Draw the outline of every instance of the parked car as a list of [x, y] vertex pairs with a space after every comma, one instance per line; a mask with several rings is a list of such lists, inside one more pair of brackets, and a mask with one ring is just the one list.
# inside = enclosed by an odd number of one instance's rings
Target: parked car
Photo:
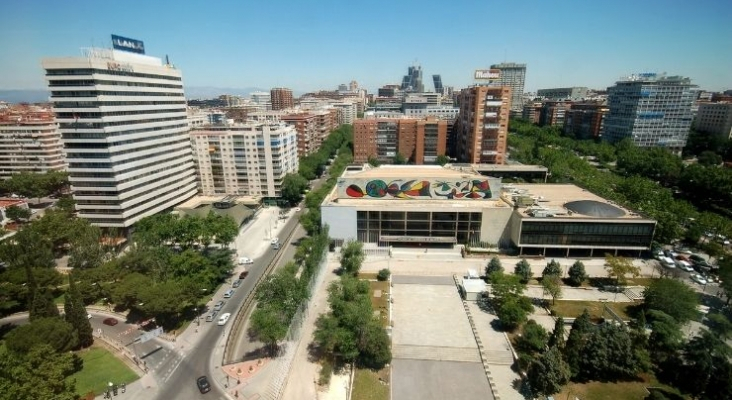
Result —
[[242, 281], [241, 279], [238, 279], [234, 281], [232, 285], [233, 288], [237, 288], [241, 285]]
[[667, 268], [671, 269], [675, 268], [675, 264], [673, 259], [669, 257], [662, 257], [661, 260], [660, 259], [662, 265]]
[[238, 264], [241, 265], [253, 264], [253, 260], [247, 257], [240, 257], [238, 261]]
[[211, 313], [206, 316], [206, 322], [212, 322], [216, 317], [218, 313], [218, 311], [212, 311]]
[[689, 262], [682, 260], [676, 262], [677, 266], [681, 269], [688, 272], [692, 272], [695, 270], [694, 269]]
[[698, 274], [694, 274], [690, 276], [691, 280], [701, 285], [705, 285], [707, 284], [707, 280], [705, 278]]
[[230, 313], [225, 313], [223, 314], [222, 314], [218, 321], [217, 325], [221, 326], [225, 325], [228, 321], [231, 315]]
[[248, 275], [249, 272], [246, 270], [242, 271], [239, 275], [239, 279], [241, 280], [245, 279]]
[[208, 392], [211, 390], [211, 386], [206, 376], [202, 376], [198, 378], [197, 377], [196, 383], [198, 388], [202, 395], [203, 394]]
[[114, 326], [118, 324], [119, 322], [117, 319], [113, 318], [109, 317], [111, 318], [106, 318], [103, 320], [103, 324], [110, 326]]
[[215, 311], [219, 311], [222, 309], [226, 302], [224, 300], [220, 300], [214, 305], [213, 310]]
[[226, 291], [223, 296], [225, 298], [231, 298], [235, 291], [233, 290], [235, 289], [230, 289]]

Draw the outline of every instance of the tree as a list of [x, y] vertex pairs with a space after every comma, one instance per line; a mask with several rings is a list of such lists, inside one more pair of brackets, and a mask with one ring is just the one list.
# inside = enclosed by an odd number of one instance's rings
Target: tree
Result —
[[8, 207], [5, 211], [6, 216], [10, 219], [18, 223], [22, 220], [28, 220], [32, 215], [31, 209], [26, 208], [22, 208], [18, 206], [15, 205]]
[[373, 167], [376, 167], [380, 166], [381, 163], [380, 162], [375, 156], [369, 156], [368, 159], [367, 163]]
[[697, 157], [699, 165], [708, 166], [715, 166], [720, 165], [723, 161], [722, 157], [716, 153], [712, 151], [704, 151]]
[[545, 275], [542, 279], [541, 283], [545, 294], [549, 294], [552, 298], [552, 304], [555, 304], [555, 300], [562, 297], [562, 289], [561, 280], [558, 275]]
[[548, 396], [559, 392], [562, 386], [568, 382], [571, 375], [570, 369], [567, 363], [562, 359], [561, 352], [555, 347], [550, 348], [531, 363], [527, 372], [527, 377], [529, 384], [535, 393], [544, 396]]
[[633, 265], [632, 260], [622, 257], [616, 257], [610, 254], [606, 254], [605, 259], [606, 259], [605, 266], [609, 278], [615, 278], [616, 282], [616, 285], [620, 285], [625, 286], [627, 283], [627, 275], [630, 275], [634, 277], [640, 276], [640, 268]]
[[709, 313], [706, 318], [708, 322], [710, 329], [722, 339], [728, 339], [732, 333], [732, 324], [726, 316], [722, 314], [718, 313]]
[[531, 266], [526, 259], [521, 259], [516, 265], [514, 272], [515, 275], [519, 276], [520, 282], [524, 284], [528, 283], [532, 276]]
[[669, 356], [674, 354], [679, 348], [683, 340], [683, 335], [681, 331], [680, 326], [674, 318], [664, 312], [656, 310], [649, 310], [647, 314], [650, 321], [651, 333], [648, 342], [648, 346], [654, 355], [654, 359], [658, 362], [664, 362]]
[[[715, 388], [710, 385], [718, 378], [712, 378], [723, 371], [729, 372], [731, 368], [729, 366], [730, 347], [716, 337], [710, 332], [706, 331], [702, 331], [700, 335], [695, 337], [686, 344], [683, 349], [683, 363], [681, 366], [681, 372], [678, 384], [682, 389], [696, 397], [706, 393], [714, 392]], [[710, 399], [729, 398], [730, 393], [728, 392], [722, 397], [706, 397]], [[729, 376], [727, 380], [726, 388], [729, 388]]]
[[527, 285], [521, 283], [519, 276], [504, 274], [500, 272], [496, 272], [490, 276], [492, 301], [497, 310], [508, 297], [521, 297]]
[[657, 310], [669, 315], [676, 320], [679, 324], [683, 324], [690, 320], [694, 319], [698, 314], [697, 308], [699, 301], [698, 295], [692, 288], [680, 281], [666, 278], [659, 278], [651, 283], [643, 292], [645, 310]]
[[39, 399], [78, 400], [74, 380], [65, 379], [77, 370], [74, 366], [78, 365], [78, 357], [71, 353], [55, 353], [54, 348], [45, 342], [31, 348], [27, 354], [20, 355], [10, 353], [8, 349], [0, 346], [0, 398], [4, 400], [17, 399]]
[[553, 259], [547, 264], [547, 265], [542, 272], [542, 277], [546, 277], [548, 275], [554, 275], [560, 277], [561, 277], [562, 273], [561, 265]]
[[602, 324], [592, 330], [581, 354], [579, 365], [579, 375], [582, 379], [608, 381], [632, 378], [640, 371], [642, 363], [626, 327], [613, 324]]
[[358, 343], [359, 353], [359, 363], [365, 367], [375, 370], [380, 370], [387, 364], [391, 362], [392, 356], [390, 346], [391, 340], [385, 329], [379, 325], [376, 321], [372, 321], [366, 328]]
[[71, 215], [75, 210], [75, 204], [76, 204], [71, 195], [64, 195], [59, 198], [56, 203], [55, 206], [59, 209]]
[[278, 343], [285, 338], [288, 330], [290, 321], [283, 318], [283, 313], [274, 306], [268, 304], [258, 308], [252, 313], [251, 320], [251, 324], [250, 328], [253, 335], [270, 349], [270, 354], [275, 354]]
[[398, 152], [394, 158], [393, 163], [397, 165], [403, 165], [408, 163], [408, 160], [403, 154], [399, 153]]
[[365, 258], [363, 251], [363, 243], [356, 241], [348, 241], [341, 249], [341, 268], [346, 273], [355, 276], [357, 275]]
[[308, 188], [308, 180], [298, 174], [291, 173], [284, 176], [282, 181], [281, 192], [282, 198], [292, 205], [299, 203], [305, 190]]
[[78, 347], [85, 348], [91, 346], [94, 341], [92, 328], [85, 309], [81, 294], [76, 285], [73, 273], [69, 278], [69, 289], [65, 295], [64, 309], [65, 319], [75, 330], [78, 341]]
[[554, 328], [549, 337], [547, 343], [548, 347], [556, 347], [560, 350], [564, 348], [564, 319], [560, 316], [555, 320], [555, 324]]
[[527, 353], [538, 353], [543, 351], [547, 344], [548, 338], [548, 334], [545, 329], [534, 320], [532, 319], [526, 322], [522, 329], [522, 334], [517, 339], [517, 347]]
[[576, 261], [568, 270], [568, 280], [570, 285], [578, 287], [588, 278], [586, 273], [584, 264], [580, 261]]
[[512, 331], [527, 320], [528, 314], [533, 308], [529, 299], [523, 296], [512, 296], [505, 297], [500, 307], [496, 309], [496, 316], [498, 317], [502, 327], [508, 331]]
[[503, 273], [504, 270], [502, 266], [499, 258], [494, 256], [491, 259], [485, 268], [485, 275], [489, 277], [489, 276], [495, 272], [499, 272]]
[[31, 298], [29, 310], [29, 317], [31, 322], [39, 319], [55, 317], [59, 317], [59, 312], [57, 306], [55, 305], [53, 297], [48, 289], [40, 288], [31, 288]]
[[436, 159], [436, 163], [440, 165], [440, 166], [444, 166], [446, 164], [450, 162], [450, 158], [447, 156], [443, 154], [439, 154]]
[[9, 268], [15, 268], [22, 269], [26, 267], [32, 268], [41, 267], [50, 269], [55, 266], [55, 261], [50, 242], [36, 231], [33, 227], [39, 220], [33, 221], [33, 223], [17, 232], [12, 238], [9, 238], [0, 243], [0, 258], [7, 263]]
[[570, 368], [572, 377], [577, 377], [580, 373], [580, 363], [586, 346], [591, 334], [595, 328], [591, 321], [586, 308], [581, 315], [574, 321], [566, 342], [564, 348], [564, 357]]
[[90, 224], [85, 220], [79, 219], [77, 234], [71, 239], [71, 252], [70, 250], [68, 265], [73, 268], [77, 269], [88, 268], [95, 268], [101, 266], [106, 260], [107, 250], [102, 242], [101, 230], [97, 227]]
[[6, 347], [12, 352], [18, 354], [24, 354], [29, 352], [35, 347], [42, 344], [47, 344], [51, 346], [55, 352], [65, 352], [77, 347], [78, 339], [72, 325], [57, 317], [49, 317], [37, 319], [26, 325], [22, 325], [14, 329], [6, 335]]

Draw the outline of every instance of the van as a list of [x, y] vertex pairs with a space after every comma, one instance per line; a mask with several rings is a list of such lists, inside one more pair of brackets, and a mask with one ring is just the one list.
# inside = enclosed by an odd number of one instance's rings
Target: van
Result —
[[226, 291], [223, 296], [225, 298], [231, 298], [234, 292], [234, 289], [230, 289]]

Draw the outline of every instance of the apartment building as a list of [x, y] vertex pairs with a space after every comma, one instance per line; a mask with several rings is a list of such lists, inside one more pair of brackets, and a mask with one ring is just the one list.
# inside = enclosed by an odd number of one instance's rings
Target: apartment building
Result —
[[526, 72], [526, 64], [512, 63], [491, 64], [491, 69], [500, 69], [500, 77], [495, 81], [498, 85], [510, 87], [511, 91], [511, 111], [517, 115], [521, 113], [523, 108], [523, 97]]
[[81, 57], [47, 58], [42, 61], [67, 159], [69, 177], [78, 216], [101, 228], [128, 228], [141, 219], [173, 207], [196, 194], [195, 173], [189, 138], [187, 108], [181, 71], [158, 58], [126, 50], [93, 48], [83, 50]]
[[538, 89], [537, 94], [538, 97], [548, 100], [566, 100], [577, 101], [585, 99], [589, 96], [589, 89], [586, 87], [570, 87], [568, 88], [558, 88], [542, 89]]
[[721, 102], [717, 103], [700, 103], [695, 122], [695, 129], [698, 131], [721, 136], [728, 138], [732, 138], [732, 102]]
[[312, 113], [299, 113], [295, 114], [289, 114], [280, 116], [280, 120], [293, 126], [297, 133], [297, 150], [299, 158], [312, 154], [318, 150], [322, 141], [320, 137], [320, 130], [318, 126], [319, 121], [319, 117]]
[[544, 126], [554, 126], [562, 128], [564, 125], [566, 114], [573, 103], [566, 101], [545, 101], [542, 105], [539, 121], [539, 125]]
[[685, 145], [693, 117], [692, 110], [697, 93], [696, 86], [692, 84], [690, 78], [652, 73], [642, 73], [621, 79], [613, 86], [608, 88], [608, 104], [609, 110], [604, 123], [603, 139], [614, 143], [628, 137], [639, 147], [666, 147], [679, 153]]
[[354, 162], [359, 163], [368, 162], [370, 158], [375, 158], [381, 163], [393, 163], [399, 153], [405, 159], [417, 164], [435, 163], [438, 155], [445, 155], [448, 130], [448, 122], [432, 117], [422, 119], [408, 118], [374, 118], [360, 119], [354, 122]]
[[287, 88], [272, 88], [270, 92], [271, 110], [282, 110], [292, 108], [294, 107], [294, 102], [293, 97], [292, 90]]
[[574, 103], [566, 113], [564, 124], [564, 133], [579, 139], [595, 139], [601, 136], [605, 118], [608, 112], [608, 107], [600, 103]]
[[460, 162], [496, 164], [503, 164], [505, 160], [509, 115], [511, 108], [512, 91], [510, 87], [502, 86], [496, 86], [476, 85], [462, 90], [459, 101], [460, 111], [456, 124], [456, 156]]
[[540, 121], [543, 104], [542, 102], [530, 102], [523, 106], [522, 114], [522, 118], [534, 124], [539, 124]]
[[64, 170], [66, 166], [61, 138], [52, 109], [35, 106], [23, 105], [18, 105], [0, 109], [0, 179], [7, 179], [13, 174], [25, 172], [36, 173], [43, 173], [54, 170]]
[[297, 133], [294, 126], [279, 122], [249, 122], [241, 124], [209, 125], [191, 132], [190, 140], [198, 172], [200, 192], [206, 196], [231, 195], [245, 195], [261, 197], [281, 197], [281, 185], [286, 173], [297, 173], [298, 167]]

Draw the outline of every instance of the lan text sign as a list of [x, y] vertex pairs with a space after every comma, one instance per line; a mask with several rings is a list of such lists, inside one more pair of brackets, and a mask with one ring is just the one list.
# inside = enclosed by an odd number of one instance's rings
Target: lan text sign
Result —
[[142, 41], [119, 36], [112, 34], [112, 44], [114, 49], [136, 53], [141, 54], [145, 54], [144, 44]]
[[474, 79], [479, 80], [495, 80], [500, 79], [500, 69], [483, 69], [481, 70], [475, 70]]

